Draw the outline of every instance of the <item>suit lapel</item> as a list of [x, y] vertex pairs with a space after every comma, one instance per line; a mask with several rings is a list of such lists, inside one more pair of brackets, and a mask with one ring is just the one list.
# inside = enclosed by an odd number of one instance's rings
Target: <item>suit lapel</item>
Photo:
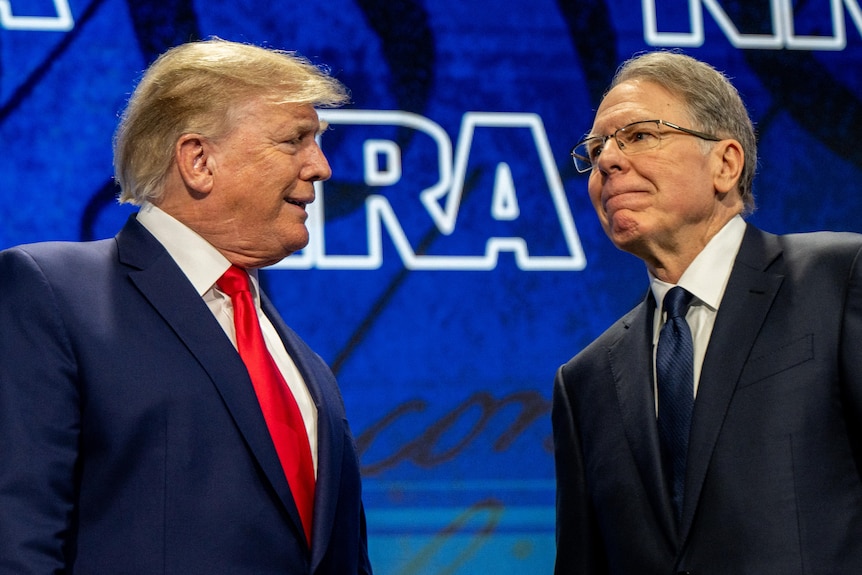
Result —
[[609, 358], [614, 376], [616, 392], [626, 436], [630, 445], [648, 497], [654, 509], [658, 523], [662, 526], [669, 541], [676, 541], [676, 531], [672, 507], [661, 465], [661, 452], [656, 420], [652, 368], [652, 324], [655, 305], [649, 292], [644, 301], [623, 320], [626, 329], [620, 338], [608, 348]]
[[120, 262], [133, 268], [129, 273], [129, 278], [180, 339], [210, 377], [239, 430], [285, 509], [293, 520], [299, 537], [304, 537], [299, 516], [246, 369], [237, 352], [200, 296], [161, 244], [132, 217], [117, 237]]
[[336, 395], [337, 384], [331, 372], [316, 355], [284, 322], [267, 297], [262, 295], [262, 308], [272, 323], [303, 378], [317, 407], [318, 450], [318, 473], [316, 485], [312, 532], [312, 573], [324, 558], [335, 521], [339, 494], [344, 441], [342, 416], [331, 408], [341, 404], [341, 397]]
[[765, 271], [768, 265], [781, 255], [781, 250], [774, 237], [749, 225], [732, 271], [716, 319], [704, 360], [693, 415], [686, 476], [685, 499], [680, 534], [684, 542], [691, 526], [713, 451], [738, 381], [746, 361], [782, 281], [783, 276]]

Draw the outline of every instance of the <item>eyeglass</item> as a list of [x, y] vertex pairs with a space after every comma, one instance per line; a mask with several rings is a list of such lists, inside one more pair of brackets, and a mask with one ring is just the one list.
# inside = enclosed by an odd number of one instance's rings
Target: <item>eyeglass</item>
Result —
[[663, 125], [681, 132], [692, 135], [708, 141], [721, 141], [718, 137], [679, 126], [663, 120], [644, 120], [631, 123], [618, 129], [610, 135], [604, 136], [593, 136], [585, 138], [575, 145], [570, 152], [576, 168], [579, 173], [588, 172], [595, 166], [602, 151], [610, 138], [614, 138], [619, 149], [626, 155], [634, 155], [658, 147], [663, 137], [673, 132], [662, 132], [659, 127]]

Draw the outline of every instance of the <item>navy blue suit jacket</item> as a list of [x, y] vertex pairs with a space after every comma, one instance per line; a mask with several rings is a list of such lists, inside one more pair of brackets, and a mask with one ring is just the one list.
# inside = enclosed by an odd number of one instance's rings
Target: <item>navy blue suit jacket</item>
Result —
[[705, 357], [693, 414], [682, 520], [677, 527], [661, 466], [652, 377], [652, 343], [654, 304], [651, 295], [559, 370], [555, 384], [552, 416], [557, 472], [557, 575], [669, 575], [678, 571], [714, 575], [829, 575], [862, 573], [862, 250], [862, 235], [827, 233], [775, 236], [749, 226], [737, 257], [717, 317]]
[[245, 367], [212, 313], [163, 247], [132, 217], [115, 239], [87, 243], [43, 243], [0, 251], [0, 573], [163, 574], [187, 575], [224, 573], [345, 575], [370, 573], [357, 455], [336, 381], [325, 363], [285, 325], [267, 299], [261, 303], [304, 378], [317, 407], [319, 464], [311, 550], [307, 547], [300, 520]]

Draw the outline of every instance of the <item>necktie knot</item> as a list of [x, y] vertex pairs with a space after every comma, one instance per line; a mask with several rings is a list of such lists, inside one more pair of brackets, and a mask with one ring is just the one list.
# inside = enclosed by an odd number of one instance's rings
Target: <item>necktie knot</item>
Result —
[[215, 282], [219, 289], [230, 297], [232, 297], [244, 291], [250, 291], [248, 274], [245, 270], [233, 265]]
[[667, 314], [668, 321], [673, 318], [685, 317], [687, 311], [692, 299], [692, 294], [681, 287], [677, 286], [670, 289], [664, 297], [663, 307]]

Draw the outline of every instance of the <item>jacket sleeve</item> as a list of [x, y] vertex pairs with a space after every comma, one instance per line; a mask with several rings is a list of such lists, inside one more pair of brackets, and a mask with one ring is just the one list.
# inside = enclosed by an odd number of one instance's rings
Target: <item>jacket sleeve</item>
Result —
[[564, 367], [558, 371], [554, 386], [552, 408], [552, 420], [556, 474], [556, 552], [555, 575], [601, 575], [608, 572], [607, 564], [594, 510], [587, 491], [586, 479], [580, 439], [575, 412], [569, 396], [569, 389]]
[[75, 496], [75, 471], [80, 423], [75, 357], [51, 286], [36, 261], [19, 248], [0, 252], [0, 463], [0, 572], [47, 574], [65, 571]]
[[847, 420], [851, 426], [851, 444], [853, 445], [857, 468], [862, 470], [862, 348], [860, 344], [862, 340], [862, 247], [856, 253], [847, 281], [847, 287], [839, 352], [840, 374], [844, 396]]

